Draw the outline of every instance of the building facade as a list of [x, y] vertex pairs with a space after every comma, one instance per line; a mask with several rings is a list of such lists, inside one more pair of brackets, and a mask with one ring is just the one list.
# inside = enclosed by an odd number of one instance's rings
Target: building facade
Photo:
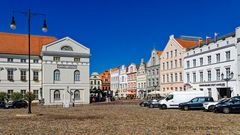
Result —
[[160, 63], [161, 67], [160, 71], [161, 83], [160, 82], [161, 89], [160, 94], [164, 96], [166, 96], [169, 92], [178, 91], [182, 91], [186, 90], [184, 86], [183, 77], [183, 73], [184, 69], [183, 62], [184, 55], [186, 51], [186, 49], [191, 47], [197, 44], [197, 41], [193, 41], [189, 39], [188, 40], [183, 38], [175, 38], [173, 37], [175, 36], [171, 35], [167, 44], [160, 58]]
[[[204, 91], [206, 96], [212, 96], [216, 100], [226, 97], [231, 97], [240, 94], [239, 85], [239, 53], [239, 47], [240, 29], [236, 27], [236, 31], [234, 32], [210, 41], [194, 47], [188, 50], [185, 55], [184, 62], [184, 83], [188, 84], [188, 88], [189, 87], [195, 90], [199, 90]], [[229, 81], [223, 80], [229, 77]]]
[[43, 46], [42, 49], [42, 75], [43, 81], [42, 85], [45, 102], [46, 105], [61, 105], [62, 103], [67, 104], [71, 103], [80, 104], [89, 104], [89, 65], [90, 49], [86, 47], [74, 40], [68, 37], [63, 38]]
[[151, 57], [150, 58], [146, 64], [146, 75], [147, 73], [146, 77], [147, 83], [146, 92], [148, 93], [154, 91], [159, 91], [160, 89], [160, 80], [159, 76], [160, 70], [160, 57], [162, 53], [162, 51], [158, 51], [155, 49], [153, 49], [151, 53]]
[[113, 96], [117, 96], [118, 98], [119, 94], [118, 96], [119, 92], [119, 68], [118, 67], [116, 68], [110, 69], [110, 73], [111, 79], [110, 83], [111, 89], [113, 92]]
[[102, 90], [102, 81], [99, 74], [97, 72], [93, 72], [90, 77], [90, 90]]
[[110, 70], [107, 70], [102, 73], [100, 75], [101, 80], [102, 84], [102, 90], [105, 91], [111, 90], [110, 85], [110, 79], [111, 81], [110, 76]]
[[[85, 104], [89, 103], [89, 62], [90, 50], [72, 39], [68, 37], [60, 39], [53, 37], [43, 36], [39, 36], [31, 35], [31, 74], [31, 90], [35, 95], [37, 100], [44, 99], [44, 105], [61, 105], [65, 103], [69, 103], [74, 102], [77, 104]], [[8, 93], [9, 97], [14, 92], [20, 92], [24, 95], [28, 90], [28, 52], [27, 35], [22, 34], [18, 34], [0, 33], [0, 38], [1, 42], [0, 49], [0, 90]]]
[[131, 64], [126, 68], [128, 68], [127, 73], [127, 84], [128, 82], [127, 89], [127, 96], [132, 97], [136, 97], [137, 87], [137, 65], [132, 63], [133, 64]]
[[127, 78], [127, 69], [128, 69], [125, 65], [121, 65], [119, 69], [119, 87], [118, 96], [121, 98], [126, 98], [127, 96], [127, 90], [128, 86], [127, 88], [128, 83]]
[[137, 74], [137, 97], [142, 99], [142, 98], [146, 97], [146, 66], [144, 62], [144, 59], [141, 59], [141, 62], [138, 69]]

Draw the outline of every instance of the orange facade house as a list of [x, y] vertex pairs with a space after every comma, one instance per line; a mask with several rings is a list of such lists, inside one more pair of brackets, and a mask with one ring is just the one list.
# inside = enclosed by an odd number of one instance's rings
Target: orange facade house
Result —
[[104, 91], [111, 90], [110, 85], [110, 70], [108, 70], [104, 71], [104, 72], [100, 74], [101, 82], [102, 80], [102, 90]]
[[199, 42], [195, 40], [197, 39], [195, 38], [182, 38], [184, 37], [179, 38], [175, 38], [173, 37], [175, 36], [171, 35], [167, 44], [165, 48], [160, 57], [160, 79], [161, 77], [160, 86], [160, 91], [161, 95], [166, 95], [170, 92], [177, 91], [185, 91], [186, 89], [184, 85], [183, 79], [183, 75], [184, 69], [183, 64], [184, 54], [187, 50], [188, 49], [194, 46]]

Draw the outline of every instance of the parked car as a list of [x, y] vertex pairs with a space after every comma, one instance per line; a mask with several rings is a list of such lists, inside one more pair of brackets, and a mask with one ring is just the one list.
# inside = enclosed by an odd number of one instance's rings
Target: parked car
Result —
[[25, 108], [29, 105], [28, 104], [26, 101], [22, 100], [20, 100], [16, 101], [10, 102], [6, 104], [6, 108]]
[[142, 107], [147, 107], [149, 104], [150, 100], [145, 100], [141, 102], [138, 104]]
[[5, 107], [6, 103], [4, 101], [0, 101], [0, 108], [5, 108], [6, 106]]
[[216, 104], [214, 112], [222, 112], [228, 114], [226, 113], [240, 112], [240, 97], [233, 97], [228, 100], [224, 102]]
[[164, 99], [160, 101], [160, 103], [159, 108], [161, 109], [174, 108], [178, 108], [179, 104], [185, 102], [186, 102], [196, 97], [204, 96], [204, 92], [202, 91], [182, 91], [178, 92], [173, 92], [169, 93], [169, 95]]
[[160, 104], [160, 101], [166, 98], [164, 97], [160, 97], [156, 99], [154, 99], [149, 101], [149, 103], [148, 107], [151, 108], [158, 108]]
[[198, 97], [194, 98], [188, 102], [182, 103], [179, 104], [179, 108], [183, 110], [196, 109], [203, 109], [203, 103], [206, 102], [212, 102], [214, 101], [212, 97]]
[[223, 98], [215, 102], [207, 102], [203, 103], [204, 111], [208, 111], [213, 112], [215, 108], [216, 104], [227, 101], [228, 100], [230, 99], [228, 98]]

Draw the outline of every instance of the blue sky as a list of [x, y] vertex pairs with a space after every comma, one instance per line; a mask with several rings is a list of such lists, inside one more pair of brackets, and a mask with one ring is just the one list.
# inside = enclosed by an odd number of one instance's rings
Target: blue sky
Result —
[[169, 38], [169, 35], [174, 34], [176, 38], [182, 35], [201, 36], [205, 38], [206, 35], [213, 37], [213, 33], [217, 31], [221, 35], [234, 31], [235, 27], [240, 26], [240, 12], [239, 10], [240, 0], [154, 0], [50, 0], [3, 0], [0, 5], [0, 32], [27, 33], [27, 17], [16, 15], [17, 30], [12, 31], [8, 28], [13, 10], [26, 10], [30, 7], [33, 12], [38, 12], [47, 14], [47, 23], [50, 30], [46, 33], [41, 33], [42, 17], [32, 17], [32, 33], [40, 35], [49, 35], [61, 38], [65, 36], [69, 36], [91, 49], [91, 71], [103, 72], [105, 70], [122, 64], [139, 63], [141, 58], [144, 58], [146, 62], [149, 58], [151, 50], [155, 47], [156, 49], [163, 50]]

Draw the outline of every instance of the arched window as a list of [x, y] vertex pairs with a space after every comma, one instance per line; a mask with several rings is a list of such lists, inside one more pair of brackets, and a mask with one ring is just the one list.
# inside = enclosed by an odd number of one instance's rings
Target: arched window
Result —
[[78, 70], [77, 69], [74, 73], [74, 81], [80, 81], [80, 71]]
[[59, 81], [60, 79], [60, 72], [57, 68], [55, 71], [54, 69], [54, 81]]
[[59, 90], [55, 90], [54, 93], [54, 100], [60, 100], [60, 91]]
[[80, 91], [79, 90], [75, 90], [74, 93], [74, 100], [80, 100]]
[[73, 51], [72, 47], [68, 46], [63, 46], [61, 49], [61, 50], [66, 51]]

